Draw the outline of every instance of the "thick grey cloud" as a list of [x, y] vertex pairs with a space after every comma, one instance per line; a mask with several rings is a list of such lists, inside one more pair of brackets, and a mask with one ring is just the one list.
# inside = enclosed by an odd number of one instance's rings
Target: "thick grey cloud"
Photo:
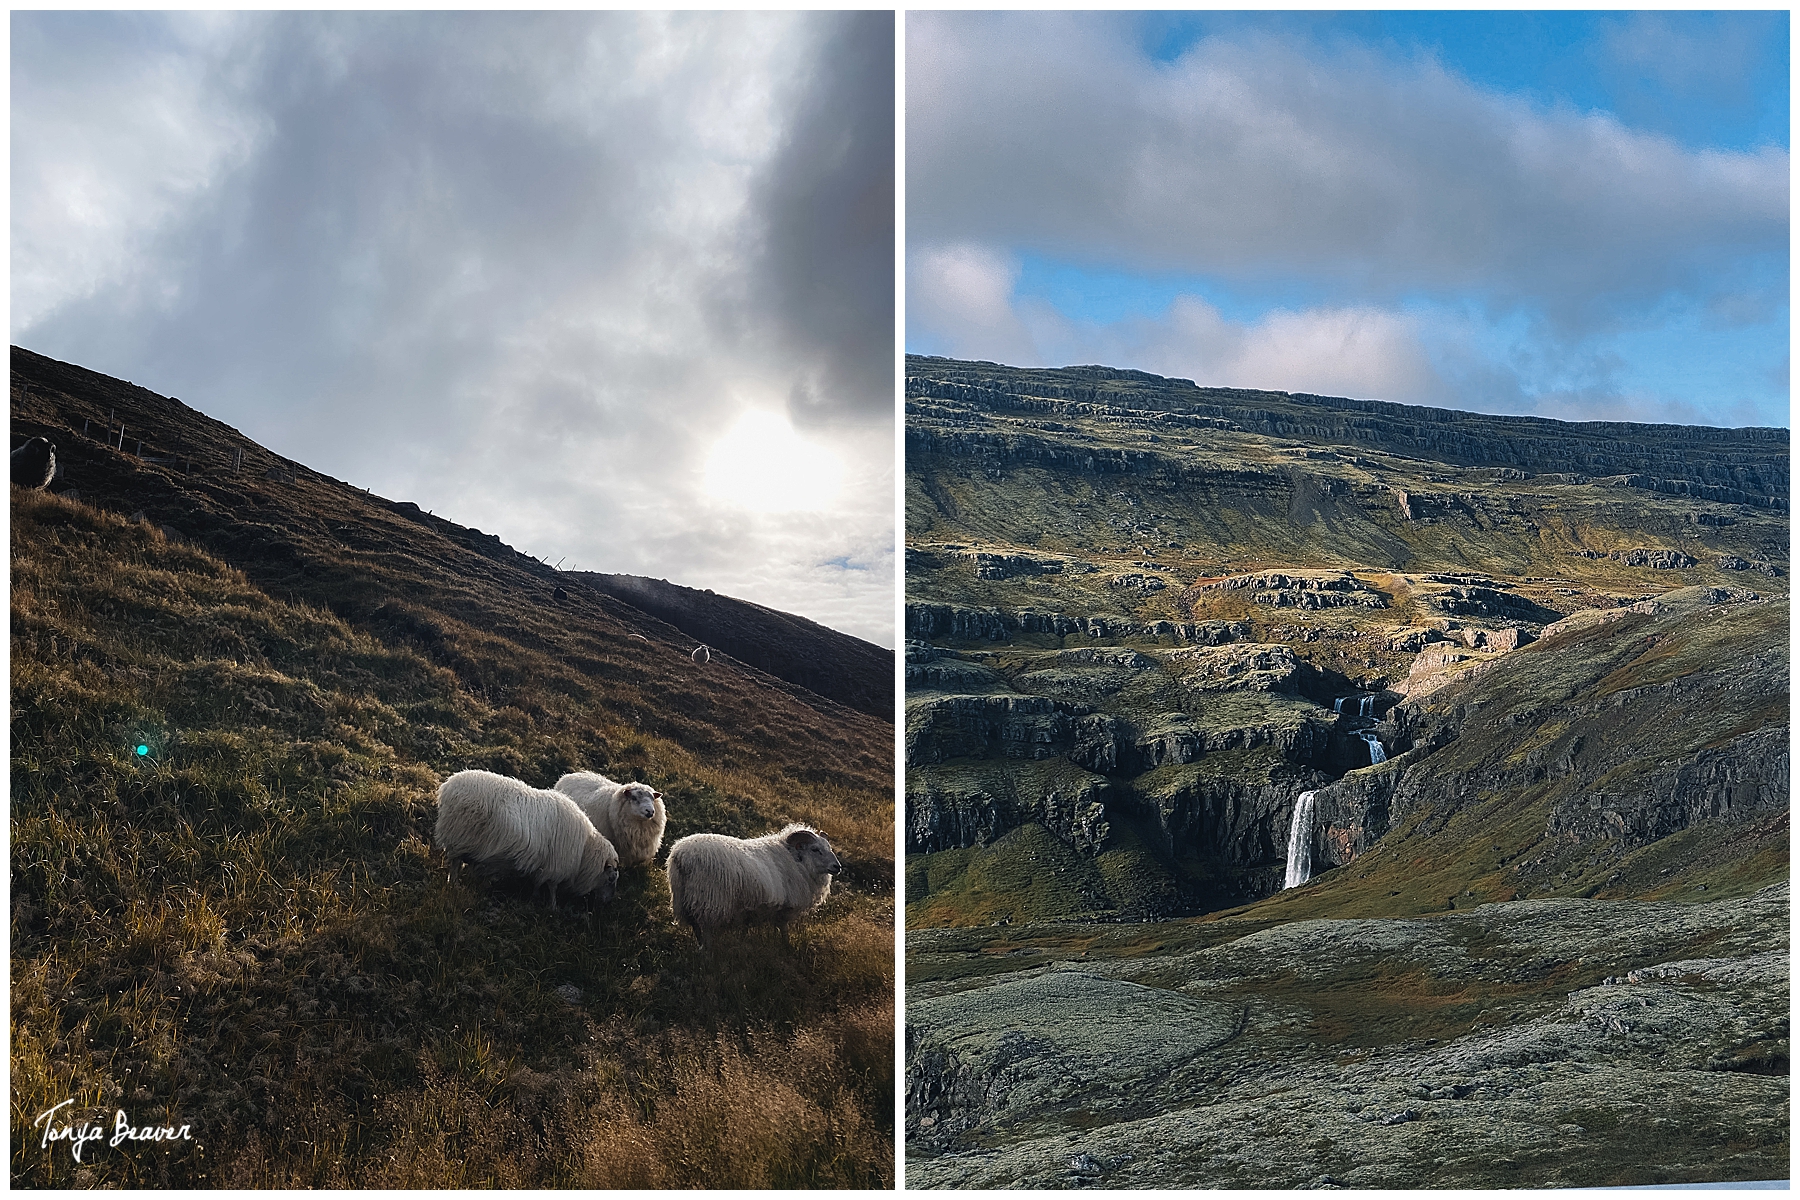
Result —
[[1205, 39], [1171, 64], [1151, 64], [1132, 46], [1125, 21], [1084, 15], [916, 14], [908, 21], [908, 235], [911, 246], [987, 241], [1139, 270], [1197, 272], [1265, 287], [1302, 279], [1332, 294], [1382, 301], [1420, 294], [1475, 293], [1494, 306], [1530, 305], [1565, 327], [1588, 328], [1653, 305], [1669, 291], [1755, 291], [1776, 304], [1786, 295], [1786, 273], [1744, 266], [1745, 257], [1786, 254], [1789, 155], [1774, 147], [1743, 153], [1686, 150], [1666, 138], [1629, 129], [1608, 115], [1543, 110], [1476, 88], [1428, 61], [1400, 63], [1344, 48], [1327, 57], [1288, 41], [1254, 35]]
[[808, 427], [839, 414], [879, 420], [891, 419], [893, 400], [893, 225], [895, 174], [894, 144], [859, 132], [894, 126], [894, 21], [889, 13], [846, 13], [815, 60], [812, 84], [760, 186], [759, 202], [769, 216], [764, 268], [770, 293], [780, 307], [788, 359], [807, 368], [792, 392], [789, 414]]
[[[591, 569], [644, 573], [745, 596], [892, 644], [892, 16], [888, 14], [339, 14], [206, 16], [36, 14], [14, 16], [14, 341], [172, 393], [308, 464]], [[838, 492], [772, 512], [717, 486], [715, 446], [747, 412], [782, 413], [793, 406], [809, 445], [845, 470]]]

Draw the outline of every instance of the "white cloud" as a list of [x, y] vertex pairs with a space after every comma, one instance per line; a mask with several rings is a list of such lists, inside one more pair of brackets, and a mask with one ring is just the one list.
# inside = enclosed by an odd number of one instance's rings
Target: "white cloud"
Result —
[[1343, 49], [1326, 58], [1270, 37], [1205, 38], [1171, 64], [1152, 64], [1130, 43], [1125, 20], [1093, 15], [922, 13], [908, 18], [909, 237], [918, 245], [996, 244], [1127, 269], [1200, 274], [1260, 287], [1304, 277], [1336, 297], [1387, 304], [1418, 295], [1477, 292], [1500, 306], [1530, 305], [1573, 329], [1649, 308], [1671, 289], [1707, 290], [1721, 260], [1786, 254], [1788, 155], [1776, 147], [1745, 153], [1685, 150], [1663, 137], [1632, 131], [1604, 114], [1546, 111], [1474, 87], [1430, 62], [1404, 63]]
[[[50, 13], [15, 16], [14, 212], [16, 343], [171, 393], [311, 466], [590, 569], [661, 576], [802, 613], [892, 645], [892, 574], [830, 565], [835, 558], [865, 562], [892, 533], [892, 14], [359, 13], [246, 15], [188, 35], [187, 18]], [[720, 509], [704, 486], [705, 455], [747, 400], [792, 415], [849, 480], [829, 514], [807, 519]], [[68, 215], [57, 189], [91, 176], [106, 181], [93, 207]]]
[[1019, 273], [1018, 265], [1001, 252], [970, 242], [945, 246], [919, 248], [909, 255], [909, 336], [917, 324], [920, 333], [934, 335], [944, 342], [944, 353], [954, 357], [978, 357], [1017, 364], [1040, 359], [1031, 334], [1014, 308], [1013, 292]]
[[924, 339], [942, 343], [941, 352], [957, 357], [990, 359], [1015, 365], [1052, 366], [1093, 363], [1123, 365], [1213, 386], [1257, 388], [1426, 403], [1441, 403], [1445, 385], [1432, 364], [1415, 320], [1406, 314], [1366, 305], [1271, 311], [1250, 322], [1229, 321], [1215, 306], [1194, 295], [1178, 295], [1162, 314], [1102, 322], [1071, 320], [1045, 303], [1015, 296], [1018, 267], [995, 250], [965, 244], [916, 252], [908, 305]]

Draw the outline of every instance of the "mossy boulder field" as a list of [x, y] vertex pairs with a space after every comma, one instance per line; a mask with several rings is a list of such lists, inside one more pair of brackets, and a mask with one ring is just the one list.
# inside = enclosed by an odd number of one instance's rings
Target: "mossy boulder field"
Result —
[[1788, 432], [1493, 416], [1348, 399], [1216, 388], [1099, 366], [1044, 371], [912, 356], [907, 359], [905, 805], [908, 1186], [1357, 1187], [1593, 1186], [1786, 1178], [1788, 1149]]

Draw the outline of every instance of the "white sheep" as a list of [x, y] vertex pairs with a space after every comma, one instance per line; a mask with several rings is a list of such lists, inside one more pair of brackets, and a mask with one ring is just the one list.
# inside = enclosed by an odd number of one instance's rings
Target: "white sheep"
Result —
[[533, 788], [522, 781], [482, 770], [463, 770], [446, 779], [439, 788], [435, 840], [446, 856], [452, 881], [461, 863], [473, 861], [488, 869], [511, 869], [532, 878], [538, 886], [549, 886], [551, 908], [556, 907], [556, 889], [560, 885], [604, 903], [613, 897], [618, 875], [618, 854], [609, 841], [599, 833], [573, 800], [557, 791]]
[[793, 918], [822, 904], [842, 866], [824, 835], [806, 826], [792, 823], [778, 832], [748, 840], [712, 833], [697, 833], [679, 839], [671, 848], [666, 862], [675, 920], [689, 924], [703, 947], [718, 929], [741, 922], [773, 921], [785, 928]]
[[598, 831], [610, 841], [618, 852], [621, 866], [633, 866], [651, 862], [660, 847], [666, 823], [666, 813], [661, 793], [643, 782], [619, 783], [594, 772], [582, 771], [563, 775], [554, 788], [574, 800]]

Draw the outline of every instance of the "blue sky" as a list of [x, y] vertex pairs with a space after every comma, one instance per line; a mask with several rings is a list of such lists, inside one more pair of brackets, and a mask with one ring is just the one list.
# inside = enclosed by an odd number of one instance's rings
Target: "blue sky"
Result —
[[1268, 387], [1560, 417], [1787, 425], [1788, 14], [1782, 13], [1207, 13], [910, 14], [908, 21], [908, 350], [1036, 365], [1101, 362], [1233, 386]]

